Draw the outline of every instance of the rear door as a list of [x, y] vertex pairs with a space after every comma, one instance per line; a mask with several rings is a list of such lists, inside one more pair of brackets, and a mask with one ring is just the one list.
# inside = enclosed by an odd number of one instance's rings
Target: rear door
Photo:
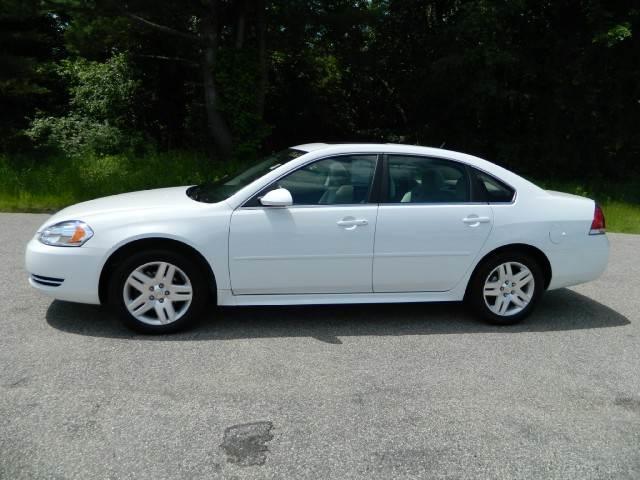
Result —
[[401, 155], [387, 155], [384, 184], [386, 192], [379, 207], [376, 227], [373, 272], [373, 292], [409, 292], [446, 291], [452, 289], [460, 281], [486, 241], [492, 229], [493, 215], [491, 207], [486, 203], [471, 203], [471, 183], [468, 170], [465, 165], [452, 161], [421, 156]]

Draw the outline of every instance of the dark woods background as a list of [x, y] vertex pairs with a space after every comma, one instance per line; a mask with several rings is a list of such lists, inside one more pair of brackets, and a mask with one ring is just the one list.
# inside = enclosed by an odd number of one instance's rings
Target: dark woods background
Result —
[[313, 141], [384, 141], [439, 146], [475, 154], [536, 177], [626, 178], [639, 172], [640, 136], [640, 4], [630, 0], [278, 0], [188, 0], [178, 1], [0, 0], [0, 148], [6, 154], [46, 156], [56, 152], [68, 155], [128, 153], [175, 150], [204, 151], [214, 160], [243, 159], [295, 144]]

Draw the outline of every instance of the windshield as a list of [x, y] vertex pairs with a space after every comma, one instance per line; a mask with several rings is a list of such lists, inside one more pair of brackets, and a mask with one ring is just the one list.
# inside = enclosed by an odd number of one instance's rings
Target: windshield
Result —
[[188, 196], [194, 200], [207, 203], [214, 203], [222, 201], [228, 198], [247, 185], [278, 167], [286, 163], [307, 153], [304, 151], [292, 149], [288, 149], [267, 157], [243, 172], [233, 177], [226, 175], [219, 179], [213, 182], [209, 182], [191, 187], [186, 192]]

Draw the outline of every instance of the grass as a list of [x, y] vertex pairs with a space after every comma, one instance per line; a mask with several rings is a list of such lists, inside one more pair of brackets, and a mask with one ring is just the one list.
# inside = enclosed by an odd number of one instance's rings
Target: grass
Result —
[[[11, 212], [51, 212], [81, 201], [124, 192], [169, 186], [194, 184], [213, 179], [241, 167], [237, 164], [213, 164], [200, 154], [189, 152], [174, 151], [165, 153], [155, 153], [142, 156], [118, 155], [100, 157], [90, 156], [79, 158], [54, 157], [45, 161], [30, 157], [12, 157], [0, 156], [0, 211]], [[533, 181], [544, 188], [556, 190], [594, 198], [602, 207], [605, 213], [608, 231], [640, 234], [640, 182], [634, 180], [625, 182], [585, 181], [566, 182], [542, 179]]]
[[607, 231], [612, 232], [640, 234], [640, 183], [636, 178], [624, 182], [598, 181], [594, 180], [565, 182], [567, 181], [532, 180], [542, 188], [565, 192], [592, 198], [602, 207], [606, 218]]
[[42, 162], [32, 158], [9, 158], [0, 156], [0, 211], [21, 212], [45, 212], [58, 210], [68, 205], [95, 198], [124, 192], [170, 186], [195, 184], [208, 180], [212, 180], [237, 167], [237, 165], [213, 164], [202, 155], [186, 152], [172, 152], [150, 154], [140, 157], [121, 155], [98, 157], [71, 158], [57, 157]]
[[615, 232], [640, 234], [640, 205], [636, 205], [615, 201], [611, 201], [603, 204], [602, 206], [605, 216], [608, 231]]

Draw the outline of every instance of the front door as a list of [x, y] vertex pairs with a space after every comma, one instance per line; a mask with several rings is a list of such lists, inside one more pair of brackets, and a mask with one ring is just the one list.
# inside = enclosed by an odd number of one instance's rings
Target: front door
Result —
[[233, 213], [230, 226], [229, 251], [229, 266], [232, 288], [234, 295], [253, 294], [310, 294], [333, 293], [372, 293], [372, 279], [373, 245], [378, 205], [369, 202], [377, 159], [377, 155], [344, 155], [320, 160], [299, 169], [276, 182], [263, 192], [277, 188], [286, 188], [292, 195], [293, 205], [285, 208], [261, 206], [255, 198]]

